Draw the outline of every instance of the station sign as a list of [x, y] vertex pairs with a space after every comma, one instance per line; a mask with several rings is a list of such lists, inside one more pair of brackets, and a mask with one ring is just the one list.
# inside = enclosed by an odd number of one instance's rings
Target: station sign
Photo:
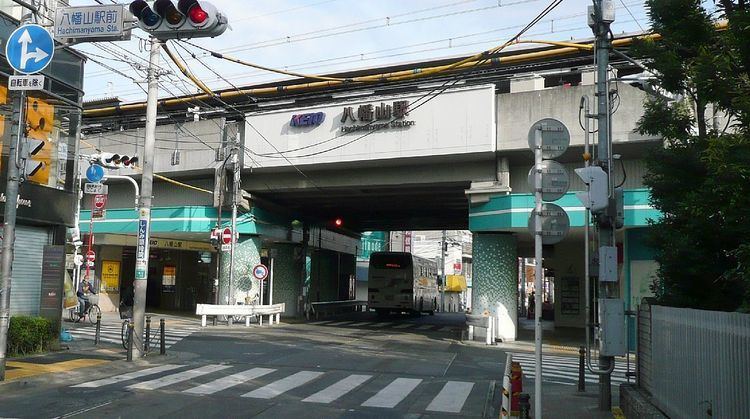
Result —
[[102, 4], [98, 5], [69, 7], [61, 7], [56, 10], [54, 26], [54, 35], [55, 39], [66, 41], [71, 39], [84, 40], [88, 42], [122, 40], [130, 39], [130, 29], [126, 27], [128, 13], [124, 4]]

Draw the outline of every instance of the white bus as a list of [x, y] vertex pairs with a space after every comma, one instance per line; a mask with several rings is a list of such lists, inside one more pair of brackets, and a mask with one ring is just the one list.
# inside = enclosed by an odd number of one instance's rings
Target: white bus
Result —
[[376, 252], [371, 254], [368, 273], [368, 303], [370, 308], [375, 310], [380, 314], [392, 312], [401, 312], [418, 313], [427, 312], [432, 316], [438, 306], [437, 263], [405, 252]]

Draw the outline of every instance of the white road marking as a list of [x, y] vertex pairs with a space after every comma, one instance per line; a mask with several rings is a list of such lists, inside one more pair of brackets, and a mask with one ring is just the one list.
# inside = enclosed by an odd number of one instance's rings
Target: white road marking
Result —
[[72, 386], [72, 387], [83, 388], [97, 388], [97, 387], [109, 385], [142, 377], [155, 374], [161, 372], [167, 371], [182, 367], [184, 366], [182, 365], [165, 364], [160, 366], [149, 368], [142, 370], [114, 376], [107, 378], [88, 382]]
[[417, 326], [417, 330], [429, 330], [434, 328], [436, 326], [432, 325], [423, 325], [418, 327]]
[[325, 403], [329, 403], [348, 393], [364, 383], [372, 377], [371, 375], [359, 375], [353, 374], [318, 392], [302, 400], [304, 402]]
[[335, 326], [350, 325], [350, 323], [354, 323], [351, 321], [342, 321], [338, 322], [330, 323], [326, 326]]
[[450, 381], [445, 384], [440, 392], [432, 401], [428, 406], [426, 410], [433, 411], [455, 413], [459, 413], [467, 399], [474, 385], [472, 382], [466, 382]]
[[369, 325], [373, 322], [359, 322], [351, 324], [348, 326], [354, 326], [358, 327], [368, 325]]
[[393, 329], [404, 329], [409, 328], [413, 326], [414, 326], [414, 324], [408, 323], [402, 323], [404, 324], [400, 324], [393, 327]]
[[270, 399], [275, 397], [288, 391], [303, 385], [317, 378], [323, 374], [322, 372], [308, 371], [302, 371], [292, 375], [276, 381], [265, 386], [245, 394], [241, 397], [247, 397], [263, 399]]
[[362, 404], [361, 406], [370, 407], [393, 408], [411, 393], [422, 381], [421, 379], [398, 378]]
[[377, 328], [388, 326], [393, 324], [393, 322], [385, 322], [383, 323], [376, 323], [371, 326], [374, 327], [379, 327]]
[[127, 388], [132, 389], [153, 390], [192, 379], [201, 376], [225, 369], [230, 368], [228, 365], [217, 365], [208, 365], [194, 369], [170, 375], [160, 378], [128, 386]]
[[262, 368], [252, 368], [252, 369], [224, 377], [218, 379], [192, 388], [184, 391], [184, 393], [205, 395], [210, 394], [236, 386], [243, 383], [276, 371], [276, 369]]

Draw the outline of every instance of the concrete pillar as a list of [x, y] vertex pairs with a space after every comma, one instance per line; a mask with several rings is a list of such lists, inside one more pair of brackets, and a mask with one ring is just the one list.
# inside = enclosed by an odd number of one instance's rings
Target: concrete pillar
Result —
[[[260, 289], [259, 281], [252, 276], [252, 271], [253, 267], [260, 263], [261, 238], [257, 236], [250, 237], [241, 237], [235, 248], [235, 260], [233, 286], [235, 302], [244, 302], [254, 303], [258, 300]], [[219, 304], [228, 304], [229, 300], [228, 296], [229, 286], [229, 271], [230, 261], [229, 252], [225, 252], [222, 256], [222, 266], [220, 282], [220, 293]]]
[[297, 316], [297, 304], [302, 288], [302, 275], [295, 257], [295, 245], [287, 244], [273, 246], [274, 254], [274, 265], [273, 304], [285, 303], [285, 307], [284, 316]]
[[473, 246], [472, 310], [473, 314], [481, 314], [494, 317], [496, 322], [495, 336], [503, 341], [515, 341], [517, 333], [517, 280], [518, 276], [517, 249], [516, 239], [514, 235], [506, 233], [474, 233]]

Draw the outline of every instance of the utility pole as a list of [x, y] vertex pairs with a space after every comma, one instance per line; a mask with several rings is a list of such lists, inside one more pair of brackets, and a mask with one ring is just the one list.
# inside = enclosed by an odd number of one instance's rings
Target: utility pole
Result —
[[[609, 57], [612, 47], [610, 36], [610, 25], [614, 19], [614, 6], [611, 0], [593, 0], [593, 8], [589, 8], [589, 15], [593, 11], [592, 29], [596, 38], [595, 46], [596, 72], [596, 95], [598, 130], [597, 155], [598, 165], [608, 174], [608, 188], [609, 204], [603, 215], [605, 223], [600, 217], [599, 230], [599, 247], [610, 247], [615, 246], [613, 210], [615, 206], [613, 202], [614, 193], [613, 189], [612, 166], [611, 116], [610, 112], [608, 75]], [[600, 392], [599, 397], [599, 409], [611, 411], [611, 372], [599, 375]], [[617, 296], [618, 282], [599, 281], [599, 298], [612, 298]], [[599, 369], [603, 371], [609, 370], [615, 357], [599, 355]]]
[[[141, 196], [139, 200], [139, 211], [138, 234], [134, 288], [134, 307], [133, 311], [134, 333], [138, 339], [143, 339], [144, 333], [145, 310], [148, 275], [151, 208], [155, 152], [155, 138], [157, 111], [159, 50], [161, 46], [161, 41], [152, 36], [150, 40], [150, 52], [148, 74], [148, 88], [145, 135], [143, 158], [143, 166], [141, 184]], [[136, 346], [137, 353], [141, 358], [144, 354], [143, 347]]]
[[238, 203], [241, 198], [240, 187], [241, 177], [239, 163], [239, 150], [236, 137], [232, 147], [233, 180], [232, 191], [232, 200], [231, 229], [232, 233], [230, 252], [229, 283], [228, 285], [229, 293], [229, 304], [234, 304], [234, 291], [233, 287], [235, 256], [234, 258], [236, 244], [237, 230], [237, 217]]
[[14, 254], [14, 247], [18, 194], [20, 182], [20, 168], [18, 162], [18, 155], [20, 151], [20, 146], [24, 136], [25, 122], [24, 110], [26, 97], [24, 90], [14, 96], [12, 121], [14, 125], [12, 132], [9, 146], [7, 170], [7, 182], [5, 191], [6, 199], [4, 210], [1, 265], [0, 270], [0, 382], [5, 380], [7, 342], [10, 314], [10, 302], [12, 265]]
[[445, 308], [444, 303], [444, 291], [446, 284], [447, 277], [446, 273], [445, 264], [445, 260], [447, 249], [447, 239], [446, 230], [442, 231], [441, 256], [441, 261], [442, 269], [441, 267], [442, 277], [442, 284], [440, 290], [440, 311], [443, 312]]
[[535, 317], [535, 375], [534, 384], [535, 388], [534, 397], [534, 417], [538, 419], [542, 419], [542, 341], [543, 337], [542, 320], [542, 295], [543, 287], [542, 282], [544, 269], [543, 264], [542, 211], [543, 207], [542, 186], [542, 163], [543, 159], [542, 150], [542, 130], [540, 126], [535, 131], [534, 154], [535, 162], [534, 169], [535, 173], [534, 182], [535, 188], [534, 233], [535, 283], [534, 289], [535, 291], [534, 319]]

